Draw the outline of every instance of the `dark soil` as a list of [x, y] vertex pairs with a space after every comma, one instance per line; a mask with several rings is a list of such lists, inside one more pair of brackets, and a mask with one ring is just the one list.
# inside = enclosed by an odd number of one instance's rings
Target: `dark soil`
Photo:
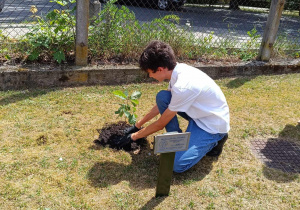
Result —
[[133, 151], [140, 150], [142, 146], [146, 145], [146, 139], [144, 138], [129, 142], [129, 143], [124, 146], [120, 148], [116, 144], [117, 141], [124, 136], [124, 131], [125, 129], [130, 127], [131, 125], [124, 121], [118, 121], [120, 122], [109, 124], [105, 124], [103, 128], [101, 129], [96, 129], [99, 133], [99, 135], [98, 139], [94, 140], [94, 143], [99, 146], [108, 146], [111, 148], [119, 150], [122, 149], [126, 151]]

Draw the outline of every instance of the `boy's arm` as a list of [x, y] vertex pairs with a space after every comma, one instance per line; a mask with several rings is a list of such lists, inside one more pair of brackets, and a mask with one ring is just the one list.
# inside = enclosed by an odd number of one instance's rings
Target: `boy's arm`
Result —
[[155, 105], [142, 119], [137, 122], [136, 122], [135, 126], [140, 129], [142, 126], [143, 125], [147, 122], [149, 121], [159, 114], [159, 111], [157, 105]]
[[135, 133], [131, 134], [131, 136], [132, 140], [136, 140], [147, 136], [158, 131], [163, 129], [177, 113], [178, 112], [174, 111], [176, 112], [169, 110], [168, 107], [158, 120], [146, 127]]

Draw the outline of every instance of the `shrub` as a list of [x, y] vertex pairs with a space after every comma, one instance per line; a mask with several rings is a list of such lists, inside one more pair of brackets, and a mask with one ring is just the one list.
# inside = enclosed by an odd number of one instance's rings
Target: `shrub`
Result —
[[[59, 10], [55, 9], [51, 11], [44, 17], [35, 16], [38, 22], [38, 24], [32, 27], [31, 32], [26, 34], [23, 43], [25, 43], [29, 60], [36, 60], [40, 58], [48, 59], [48, 57], [52, 58], [59, 63], [66, 60], [66, 54], [73, 50], [74, 50], [75, 36], [75, 16], [71, 14], [73, 14], [75, 10], [75, 6], [71, 11], [70, 9], [64, 10]], [[72, 4], [76, 2], [75, 0], [62, 1], [58, 0], [52, 0], [61, 6], [65, 6], [68, 4]]]

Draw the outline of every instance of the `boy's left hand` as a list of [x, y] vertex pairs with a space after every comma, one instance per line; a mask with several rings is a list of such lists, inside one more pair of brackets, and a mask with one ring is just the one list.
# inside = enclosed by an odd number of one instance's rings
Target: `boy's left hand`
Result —
[[131, 134], [136, 132], [140, 130], [139, 128], [138, 128], [134, 125], [124, 130], [125, 135]]
[[133, 141], [131, 137], [131, 134], [127, 134], [129, 135], [126, 135], [121, 138], [120, 139], [118, 143], [117, 144], [118, 149], [119, 148], [123, 148], [124, 146], [128, 144], [132, 141]]

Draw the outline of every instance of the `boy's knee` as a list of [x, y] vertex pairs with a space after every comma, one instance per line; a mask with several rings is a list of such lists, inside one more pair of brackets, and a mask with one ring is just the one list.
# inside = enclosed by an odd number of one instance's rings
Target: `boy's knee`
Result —
[[166, 90], [162, 90], [158, 92], [156, 96], [156, 102], [157, 104], [164, 103], [169, 103], [171, 99], [171, 92]]
[[183, 165], [175, 162], [173, 167], [173, 171], [177, 173], [181, 173], [184, 172], [190, 168], [191, 167], [187, 167], [187, 165]]
[[[181, 173], [186, 171], [192, 167], [199, 162], [202, 157], [197, 154], [197, 150], [193, 149], [196, 148], [192, 146], [189, 150], [184, 152], [184, 154], [180, 156], [181, 155], [177, 153], [177, 154], [175, 154], [175, 158], [173, 167], [173, 171], [177, 173]], [[177, 155], [177, 159], [176, 156], [176, 155]]]

